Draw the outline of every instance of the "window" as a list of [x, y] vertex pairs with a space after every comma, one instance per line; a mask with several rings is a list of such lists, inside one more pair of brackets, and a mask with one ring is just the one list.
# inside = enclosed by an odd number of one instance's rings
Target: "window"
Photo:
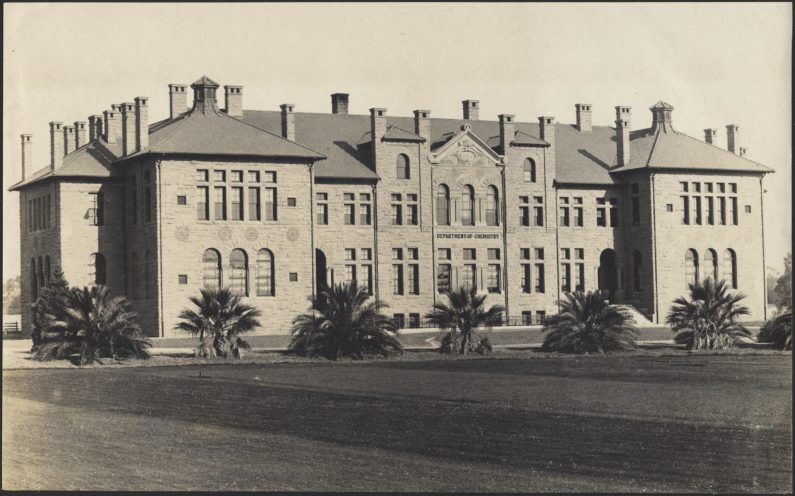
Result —
[[89, 215], [91, 225], [98, 226], [104, 225], [104, 194], [101, 192], [90, 193], [92, 207], [90, 208]]
[[243, 187], [231, 187], [231, 220], [243, 220]]
[[571, 265], [568, 263], [561, 263], [561, 290], [564, 292], [571, 292]]
[[584, 280], [585, 274], [584, 263], [575, 263], [575, 270], [576, 270], [575, 274], [576, 278], [575, 283], [575, 291], [584, 291]]
[[[104, 256], [100, 253], [94, 253], [90, 255], [89, 270], [90, 280], [92, 280], [95, 285], [103, 285], [107, 284], [106, 261]], [[38, 269], [41, 269], [40, 265]]]
[[735, 197], [731, 197], [730, 200], [730, 211], [733, 225], [738, 225], [738, 205], [737, 198]]
[[669, 203], [668, 202], [665, 206], [665, 211], [668, 212], [673, 212], [673, 204]]
[[187, 204], [187, 196], [183, 195], [178, 195], [177, 198], [177, 205], [183, 206]]
[[607, 221], [606, 214], [607, 216], [606, 207], [606, 200], [603, 198], [599, 198], [597, 201], [597, 215], [596, 220], [597, 226], [603, 227], [607, 227]]
[[522, 273], [521, 280], [521, 289], [523, 293], [531, 293], [532, 284], [531, 271], [531, 264], [527, 263], [523, 263], [521, 266]]
[[705, 254], [704, 261], [705, 259], [705, 277], [711, 277], [716, 283], [718, 280], [718, 262], [717, 253], [712, 249], [708, 249]]
[[461, 285], [463, 288], [468, 290], [472, 288], [477, 286], [476, 281], [476, 264], [464, 264], [462, 267]]
[[39, 288], [44, 288], [45, 286], [45, 279], [42, 262], [42, 258], [38, 256], [37, 266], [39, 282]]
[[150, 171], [144, 171], [144, 204], [145, 202], [144, 211], [144, 222], [151, 222], [153, 205], [152, 204], [152, 180]]
[[408, 264], [408, 284], [409, 294], [413, 295], [417, 295], [420, 293], [419, 284], [419, 264]]
[[418, 313], [410, 313], [409, 316], [409, 327], [412, 328], [419, 328], [420, 326], [420, 314]]
[[641, 253], [637, 249], [633, 253], [633, 291], [641, 291], [641, 279], [642, 261], [642, 257]]
[[219, 182], [225, 182], [226, 178], [225, 171], [223, 170], [215, 170], [214, 169], [213, 174], [214, 181]]
[[248, 265], [246, 253], [241, 249], [234, 249], [230, 254], [230, 263], [229, 288], [232, 293], [239, 296], [248, 296]]
[[348, 284], [352, 284], [356, 279], [356, 266], [351, 264], [345, 264], [345, 277], [344, 281]]
[[464, 249], [463, 250], [463, 259], [466, 260], [476, 260], [476, 250], [471, 248], [466, 248]]
[[407, 194], [406, 217], [406, 224], [411, 225], [418, 225], [418, 207], [417, 203], [418, 199], [418, 194]]
[[267, 183], [276, 183], [277, 181], [277, 176], [276, 172], [271, 171], [267, 171], [265, 172], [264, 173], [264, 181]]
[[130, 203], [130, 212], [132, 224], [137, 224], [138, 215], [137, 214], [137, 183], [135, 174], [129, 177]]
[[714, 225], [714, 197], [707, 197], [706, 200], [707, 220], [707, 224]]
[[583, 206], [582, 208], [583, 201], [582, 197], [574, 197], [574, 212], [575, 226], [579, 227], [583, 227], [584, 216], [583, 215]]
[[359, 204], [359, 225], [370, 225], [371, 221], [371, 204]]
[[276, 188], [265, 188], [265, 221], [277, 221], [277, 193]]
[[698, 182], [693, 182], [692, 184], [692, 188], [693, 192], [700, 193], [701, 191], [701, 184]]
[[316, 196], [317, 209], [316, 216], [316, 223], [319, 225], [328, 225], [328, 193], [317, 193]]
[[[745, 208], [745, 213], [749, 214], [752, 212], [752, 208], [751, 205], [746, 205]], [[48, 206], [47, 210], [48, 212], [48, 217], [49, 215], [49, 205]], [[49, 197], [48, 195], [47, 199], [49, 200]], [[49, 218], [48, 219], [48, 224], [49, 222]], [[49, 203], [49, 201], [48, 200], [48, 205]]]
[[620, 224], [619, 212], [618, 207], [618, 199], [614, 198], [609, 199], [610, 207], [610, 227], [618, 227]]
[[441, 248], [437, 249], [437, 255], [438, 259], [443, 260], [451, 260], [451, 249], [449, 248]]
[[542, 248], [535, 248], [534, 251], [534, 255], [535, 259], [539, 260], [543, 260], [544, 258], [544, 249]]
[[702, 225], [701, 208], [701, 196], [692, 196], [692, 206], [693, 210], [692, 213], [692, 217], [696, 225]]
[[559, 222], [561, 226], [567, 227], [570, 225], [570, 221], [569, 214], [570, 210], [568, 204], [570, 200], [566, 197], [561, 197], [559, 200], [561, 205], [559, 208], [560, 213]]
[[241, 170], [234, 170], [232, 171], [231, 172], [231, 181], [234, 182], [243, 182], [243, 171]]
[[404, 314], [400, 313], [396, 314], [393, 314], [393, 320], [395, 324], [395, 325], [398, 329], [402, 329], [405, 327], [405, 323]]
[[725, 197], [718, 197], [718, 209], [719, 225], [726, 225], [726, 201]]
[[487, 191], [486, 206], [486, 224], [489, 226], [495, 226], [499, 225], [499, 212], [498, 208], [499, 204], [499, 194], [497, 188], [493, 185], [488, 187]]
[[363, 278], [362, 285], [366, 290], [368, 295], [373, 295], [372, 276], [373, 278], [372, 265], [362, 265], [363, 274]]
[[[203, 269], [203, 287], [207, 289], [213, 289], [217, 290], [222, 287], [221, 278], [222, 273], [221, 266], [221, 258], [219, 252], [214, 249], [206, 249], [202, 257]], [[133, 254], [133, 259], [136, 257]]]
[[489, 293], [501, 293], [501, 268], [500, 264], [488, 264], [487, 283], [487, 289]]
[[209, 180], [209, 171], [206, 169], [199, 169], [195, 172], [197, 172], [196, 176], [196, 180], [199, 182], [208, 182]]
[[698, 285], [698, 256], [694, 249], [689, 249], [686, 253], [685, 262], [685, 266], [686, 285]]
[[398, 193], [392, 193], [391, 196], [391, 216], [390, 225], [402, 225], [402, 195]]
[[539, 325], [543, 325], [545, 320], [545, 311], [536, 311], [536, 323]]
[[226, 220], [226, 187], [215, 187], [214, 190], [215, 197], [214, 198], [214, 220]]
[[197, 189], [197, 220], [209, 220], [209, 188], [205, 186], [198, 186]]
[[[50, 195], [46, 195], [46, 215], [45, 224], [46, 228], [51, 227], [51, 199]], [[104, 221], [104, 197], [103, 199], [103, 223]], [[747, 207], [747, 212], [750, 213], [750, 206]]]
[[468, 185], [464, 185], [462, 191], [461, 219], [462, 225], [475, 226], [475, 215], [474, 208], [475, 204], [474, 199], [474, 190], [472, 186]]
[[290, 282], [297, 282], [298, 280], [298, 273], [296, 272], [290, 272], [288, 276]]
[[724, 252], [724, 266], [723, 271], [724, 275], [724, 279], [732, 289], [738, 289], [737, 272], [737, 259], [734, 250], [730, 249], [726, 249]]
[[249, 220], [253, 220], [257, 221], [261, 220], [261, 210], [260, 187], [248, 187]]
[[450, 225], [450, 198], [449, 189], [446, 185], [442, 184], [437, 188], [436, 207], [437, 225]]
[[274, 296], [274, 259], [270, 250], [262, 248], [257, 253], [255, 281], [257, 296]]
[[450, 290], [451, 284], [451, 264], [439, 264], [437, 270], [437, 291], [440, 293]]
[[735, 194], [737, 193], [737, 184], [735, 183], [729, 183], [730, 189], [730, 193]]
[[523, 169], [524, 182], [529, 182], [536, 183], [536, 164], [532, 159], [528, 158], [524, 160]]
[[718, 185], [718, 192], [721, 193], [725, 193], [725, 183], [717, 183]]
[[184, 274], [180, 274], [179, 276], [178, 274], [178, 284], [182, 285], [186, 285], [188, 282], [188, 276]]
[[293, 207], [297, 206], [297, 199], [294, 197], [288, 197], [287, 200], [287, 206], [289, 207]]
[[260, 175], [259, 171], [248, 171], [248, 178], [249, 182], [255, 183], [259, 183], [260, 181]]
[[526, 196], [520, 196], [519, 199], [520, 207], [519, 205], [520, 213], [520, 226], [530, 226], [530, 215], [529, 198]]
[[409, 159], [407, 155], [403, 154], [399, 154], [397, 157], [396, 164], [397, 169], [396, 172], [397, 179], [410, 179], [410, 174]]
[[532, 311], [522, 311], [521, 316], [522, 317], [521, 321], [523, 325], [532, 325]]
[[633, 196], [631, 200], [632, 218], [632, 222], [634, 226], [640, 226], [640, 202], [639, 197]]
[[393, 264], [393, 272], [392, 289], [394, 295], [403, 295], [403, 264]]
[[364, 260], [372, 260], [372, 249], [368, 248], [362, 248], [361, 251], [361, 259]]
[[681, 208], [682, 216], [682, 224], [688, 225], [690, 224], [689, 207], [689, 196], [682, 196], [681, 199], [682, 210]]

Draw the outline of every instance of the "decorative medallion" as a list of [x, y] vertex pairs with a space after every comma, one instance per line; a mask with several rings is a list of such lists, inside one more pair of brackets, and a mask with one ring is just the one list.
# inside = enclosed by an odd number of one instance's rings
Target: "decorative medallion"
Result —
[[218, 231], [217, 237], [218, 235], [219, 240], [224, 241], [229, 240], [231, 237], [231, 229], [228, 227], [221, 227]]
[[298, 240], [300, 235], [299, 230], [294, 227], [292, 227], [288, 229], [287, 233], [287, 237], [288, 241], [293, 242], [294, 242]]
[[175, 235], [176, 239], [180, 241], [187, 241], [189, 237], [190, 229], [186, 226], [180, 226], [176, 228]]
[[245, 234], [245, 238], [249, 241], [253, 241], [257, 240], [258, 236], [258, 232], [256, 228], [252, 227], [250, 227], [246, 229]]

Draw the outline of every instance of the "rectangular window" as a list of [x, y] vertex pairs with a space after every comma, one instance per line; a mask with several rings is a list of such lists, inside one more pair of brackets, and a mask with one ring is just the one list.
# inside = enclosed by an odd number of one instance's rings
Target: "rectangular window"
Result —
[[355, 203], [347, 203], [343, 205], [344, 217], [344, 225], [355, 225]]
[[735, 183], [731, 183], [729, 184], [730, 188], [730, 193], [735, 194], [737, 193], [737, 184]]
[[361, 260], [372, 260], [372, 249], [368, 248], [362, 248], [361, 251]]
[[271, 171], [267, 171], [265, 172], [264, 173], [264, 181], [267, 183], [276, 183], [277, 181], [277, 176], [276, 172]]
[[248, 171], [248, 178], [249, 182], [258, 183], [260, 182], [260, 172], [258, 171]]
[[407, 249], [407, 258], [410, 260], [418, 260], [418, 248], [414, 247]]
[[371, 206], [368, 204], [359, 204], [359, 215], [360, 225], [370, 225], [371, 221]]
[[401, 329], [405, 328], [405, 323], [404, 314], [400, 313], [399, 314], [395, 314], [393, 315], [393, 319], [397, 328]]
[[544, 263], [535, 263], [535, 286], [534, 290], [538, 293], [545, 293], [545, 280]]
[[701, 189], [700, 184], [699, 182], [693, 182], [692, 184], [692, 188], [693, 192], [695, 192], [700, 193]]
[[392, 287], [394, 295], [403, 295], [403, 264], [393, 264], [393, 276]]
[[488, 264], [487, 281], [487, 289], [489, 293], [501, 293], [501, 266], [498, 264]]
[[438, 259], [443, 260], [450, 260], [451, 258], [451, 249], [449, 248], [439, 248], [437, 251], [437, 255]]
[[261, 220], [261, 205], [260, 192], [261, 192], [259, 187], [249, 187], [248, 191], [249, 215], [249, 220], [254, 220], [258, 221]]
[[209, 171], [206, 169], [198, 169], [197, 172], [196, 176], [196, 180], [199, 182], [205, 182], [209, 181]]
[[[738, 202], [736, 197], [730, 197], [730, 208], [732, 220], [733, 225], [738, 225]], [[734, 186], [736, 190], [736, 185], [731, 185]]]
[[[45, 225], [48, 230], [51, 226], [51, 196], [47, 194], [46, 199], [46, 208], [45, 206], [46, 214]], [[747, 212], [750, 213], [750, 206], [747, 207]], [[103, 204], [104, 206], [104, 202], [103, 200]], [[104, 215], [103, 213], [103, 217], [104, 219]]]
[[225, 182], [226, 178], [226, 175], [224, 170], [215, 170], [213, 171], [214, 175], [214, 181], [219, 182]]
[[144, 216], [145, 214], [144, 221], [147, 222], [151, 222], [152, 210], [152, 184], [151, 175], [149, 171], [144, 172]]
[[372, 265], [362, 265], [363, 275], [363, 281], [361, 282], [362, 286], [366, 289], [368, 295], [373, 295], [373, 287], [372, 282], [373, 272]]
[[214, 190], [215, 194], [214, 201], [214, 220], [226, 220], [226, 187], [215, 187]]
[[354, 265], [345, 265], [345, 282], [348, 284], [354, 283], [352, 282], [356, 280], [356, 266]]
[[520, 206], [520, 225], [523, 226], [529, 226], [530, 224], [530, 207], [528, 206]]
[[610, 227], [618, 227], [620, 224], [619, 212], [618, 207], [618, 200], [614, 198], [610, 198]]
[[531, 293], [532, 284], [531, 275], [531, 264], [525, 263], [521, 265], [522, 274], [521, 283], [521, 289], [523, 293]]
[[239, 187], [231, 187], [231, 220], [243, 220], [243, 188]]
[[680, 182], [680, 186], [681, 192], [688, 192], [688, 183], [686, 182]]
[[583, 207], [574, 207], [575, 226], [579, 227], [583, 227], [584, 218], [583, 211]]
[[726, 201], [725, 197], [719, 197], [718, 202], [719, 224], [721, 225], [726, 225]]
[[232, 171], [231, 172], [231, 181], [234, 182], [243, 182], [243, 171], [241, 170], [234, 170]]
[[[318, 225], [328, 225], [328, 203], [317, 203], [316, 221]], [[318, 194], [318, 199], [321, 199], [320, 195], [323, 195], [323, 200], [325, 201], [326, 193], [321, 193], [323, 194]]]
[[584, 249], [582, 248], [575, 248], [574, 251], [575, 255], [575, 259], [579, 260], [583, 260], [584, 258]]
[[197, 220], [209, 220], [209, 188], [205, 186], [198, 186], [197, 189]]
[[437, 291], [441, 293], [450, 289], [451, 279], [451, 264], [439, 264], [437, 268]]
[[568, 227], [570, 223], [569, 216], [569, 207], [560, 207], [560, 225], [563, 226]]
[[488, 260], [500, 260], [500, 249], [490, 248], [487, 251], [487, 256]]
[[714, 197], [706, 197], [707, 206], [706, 204], [707, 212], [707, 224], [714, 225]]
[[545, 311], [536, 311], [536, 323], [539, 325], [543, 325], [545, 320]]
[[576, 270], [576, 274], [575, 291], [584, 291], [584, 286], [585, 270], [583, 262], [575, 264]]
[[417, 204], [406, 204], [407, 209], [406, 216], [406, 223], [409, 225], [417, 225], [418, 223]]
[[265, 221], [277, 221], [277, 192], [276, 188], [265, 188]]
[[565, 260], [571, 259], [570, 258], [570, 249], [568, 248], [562, 248], [561, 251], [561, 258]]
[[522, 311], [521, 315], [522, 319], [522, 321], [521, 319], [523, 325], [532, 325], [532, 311]]
[[[399, 203], [392, 203], [391, 208], [391, 219], [390, 221], [391, 225], [402, 225], [402, 205]], [[395, 202], [397, 196], [399, 202], [400, 195], [396, 195], [392, 194], [392, 201]]]
[[713, 193], [713, 184], [711, 183], [705, 183], [705, 191], [708, 193]]
[[[752, 212], [752, 208], [751, 205], [746, 205], [745, 208], [745, 213], [749, 214]], [[49, 196], [47, 197], [48, 203], [47, 211], [48, 213], [48, 220], [47, 224], [49, 224]]]
[[604, 227], [606, 227], [607, 223], [606, 218], [606, 211], [605, 207], [598, 207], [597, 210], [597, 215], [596, 220], [597, 226]]
[[544, 249], [542, 248], [535, 248], [534, 251], [534, 258], [538, 260], [543, 260], [544, 258]]
[[347, 248], [343, 251], [345, 251], [345, 260], [347, 261], [351, 261], [356, 259], [356, 250], [353, 248]]
[[409, 327], [412, 328], [419, 328], [420, 326], [420, 314], [418, 313], [410, 313], [409, 316]]
[[130, 212], [131, 216], [132, 224], [137, 224], [138, 217], [137, 202], [137, 181], [135, 175], [130, 175]]
[[419, 286], [419, 264], [408, 264], [408, 284], [409, 294], [414, 295], [418, 295], [420, 291]]
[[543, 208], [542, 206], [535, 206], [534, 208], [533, 206], [534, 214], [533, 218], [534, 222], [534, 226], [544, 227]]
[[561, 266], [561, 290], [564, 292], [571, 292], [571, 265], [568, 263], [562, 263]]
[[466, 289], [470, 289], [476, 286], [476, 264], [465, 264], [462, 266], [461, 279], [461, 286]]
[[469, 248], [465, 248], [464, 250], [463, 248], [463, 259], [466, 260], [476, 260], [476, 249]]
[[178, 195], [177, 198], [177, 205], [182, 206], [186, 205], [187, 203], [187, 196], [183, 195]]
[[631, 201], [632, 215], [632, 222], [634, 226], [640, 225], [640, 204], [639, 197], [632, 197]]
[[717, 183], [718, 185], [718, 192], [721, 193], [725, 193], [725, 183]]
[[702, 225], [701, 208], [701, 196], [692, 196], [692, 203], [693, 211], [692, 216], [696, 225]]
[[393, 259], [396, 260], [402, 260], [403, 258], [403, 250], [400, 248], [394, 248], [392, 249]]
[[288, 197], [287, 200], [287, 206], [289, 207], [293, 207], [297, 206], [297, 199], [294, 197]]
[[102, 226], [104, 218], [103, 206], [104, 200], [102, 192], [92, 192], [94, 193], [89, 193], [90, 197], [91, 208], [89, 210], [89, 216], [90, 224], [96, 226]]
[[682, 223], [686, 225], [690, 225], [690, 217], [689, 196], [682, 196], [681, 199], [682, 209], [681, 207], [682, 217]]

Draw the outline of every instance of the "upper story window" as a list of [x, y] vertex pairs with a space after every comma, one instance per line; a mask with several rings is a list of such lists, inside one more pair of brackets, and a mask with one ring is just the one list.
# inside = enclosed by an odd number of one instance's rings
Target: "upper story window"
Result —
[[438, 225], [450, 225], [450, 194], [449, 189], [445, 184], [441, 184], [437, 189], [436, 198], [436, 221]]
[[104, 193], [100, 192], [89, 193], [90, 197], [91, 206], [89, 210], [89, 218], [91, 225], [98, 226], [104, 225]]
[[396, 161], [396, 175], [397, 179], [410, 179], [410, 162], [408, 156], [404, 154], [398, 154]]
[[462, 190], [461, 220], [463, 225], [469, 225], [471, 226], [475, 224], [475, 211], [474, 190], [471, 185], [465, 185]]
[[492, 185], [487, 188], [486, 209], [486, 224], [490, 226], [495, 226], [499, 225], [499, 194], [497, 188]]
[[316, 223], [319, 225], [328, 225], [328, 193], [320, 192], [316, 194]]
[[523, 169], [523, 176], [524, 182], [529, 182], [536, 183], [536, 164], [532, 159], [528, 158], [524, 160]]

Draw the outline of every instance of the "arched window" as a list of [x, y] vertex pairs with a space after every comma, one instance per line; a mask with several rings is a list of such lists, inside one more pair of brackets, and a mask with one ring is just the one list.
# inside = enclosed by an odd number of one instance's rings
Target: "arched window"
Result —
[[461, 220], [463, 225], [475, 225], [475, 217], [474, 208], [475, 204], [474, 199], [474, 191], [473, 187], [469, 185], [464, 185], [462, 192]]
[[698, 256], [695, 250], [689, 248], [686, 253], [686, 285], [698, 285]]
[[42, 258], [40, 255], [37, 262], [38, 284], [39, 288], [42, 289], [45, 287], [45, 277], [43, 269]]
[[145, 253], [144, 266], [144, 294], [146, 298], [151, 297], [150, 291], [151, 283], [150, 284], [151, 273], [150, 267], [151, 261], [151, 252], [147, 249]]
[[92, 280], [94, 285], [104, 285], [107, 283], [106, 264], [105, 257], [100, 253], [94, 253], [90, 255], [89, 270], [90, 280]]
[[724, 263], [723, 272], [726, 283], [733, 289], [737, 289], [738, 285], [737, 280], [737, 260], [736, 253], [731, 249], [726, 249], [724, 252]]
[[203, 284], [204, 288], [217, 290], [221, 288], [221, 278], [222, 274], [221, 265], [221, 258], [219, 252], [212, 248], [204, 251], [202, 259], [203, 265]]
[[531, 182], [536, 183], [536, 164], [532, 159], [528, 158], [524, 160], [523, 169], [524, 182]]
[[396, 159], [397, 179], [410, 179], [410, 162], [408, 156], [404, 154], [399, 154]]
[[31, 292], [32, 298], [34, 302], [38, 299], [38, 279], [36, 271], [36, 262], [35, 258], [31, 258], [30, 273], [31, 271]]
[[257, 254], [256, 265], [256, 296], [274, 296], [274, 261], [272, 253], [267, 249], [260, 249]]
[[49, 256], [45, 256], [44, 263], [45, 269], [46, 285], [49, 286], [51, 281], [51, 268]]
[[636, 249], [633, 254], [633, 287], [634, 291], [641, 291], [641, 279], [642, 261], [642, 257], [641, 253]]
[[248, 266], [246, 253], [240, 249], [234, 249], [230, 254], [230, 267], [229, 284], [230, 290], [233, 294], [241, 296], [248, 296]]
[[450, 196], [449, 189], [446, 185], [442, 184], [437, 189], [436, 207], [437, 219], [437, 225], [450, 225]]
[[490, 226], [495, 226], [499, 225], [499, 200], [497, 186], [488, 186], [486, 204], [486, 223]]
[[133, 252], [131, 256], [131, 262], [130, 273], [131, 277], [130, 290], [130, 298], [137, 298], [138, 294], [138, 261], [136, 252]]
[[714, 283], [718, 281], [718, 261], [716, 252], [712, 249], [707, 249], [705, 256], [705, 277], [711, 277]]

